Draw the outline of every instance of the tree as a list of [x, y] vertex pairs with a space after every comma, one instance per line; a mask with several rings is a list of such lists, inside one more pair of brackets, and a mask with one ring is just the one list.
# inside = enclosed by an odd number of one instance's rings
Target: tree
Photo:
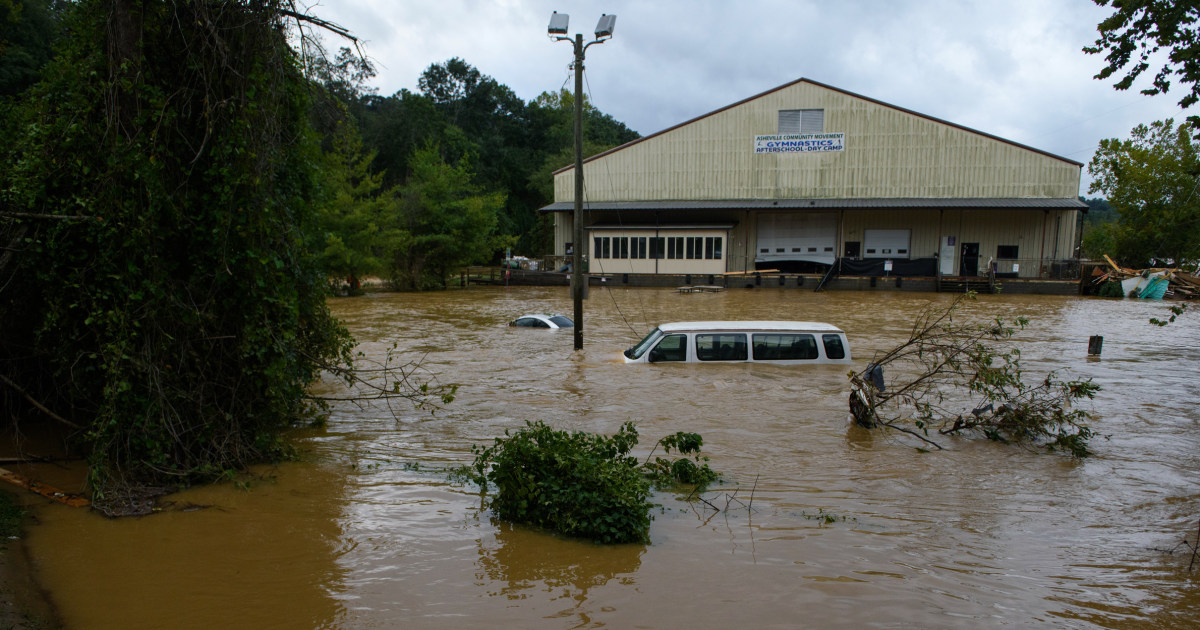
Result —
[[[1100, 36], [1093, 45], [1082, 49], [1089, 54], [1105, 54], [1106, 66], [1094, 77], [1102, 80], [1124, 70], [1124, 76], [1113, 86], [1119, 90], [1128, 89], [1139, 76], [1150, 67], [1153, 55], [1161, 50], [1166, 50], [1167, 58], [1153, 78], [1151, 87], [1142, 90], [1143, 94], [1151, 95], [1168, 92], [1173, 78], [1190, 88], [1179, 101], [1180, 108], [1186, 108], [1200, 101], [1200, 36], [1195, 25], [1200, 16], [1200, 0], [1113, 0], [1114, 13], [1098, 24]], [[1094, 0], [1100, 6], [1109, 6], [1109, 0]]]
[[475, 264], [489, 259], [499, 245], [496, 239], [497, 214], [505, 200], [501, 193], [480, 194], [471, 181], [471, 171], [465, 162], [454, 165], [447, 164], [434, 146], [428, 146], [416, 152], [410, 162], [412, 173], [401, 192], [401, 226], [411, 236], [406, 246], [398, 252], [395, 268], [395, 279], [398, 285], [417, 290], [445, 284], [449, 271], [462, 265]]
[[1119, 214], [1119, 222], [1098, 227], [1099, 236], [1108, 239], [1114, 249], [1109, 253], [1123, 264], [1135, 268], [1169, 265], [1179, 266], [1200, 260], [1200, 159], [1200, 147], [1185, 124], [1176, 128], [1172, 119], [1134, 127], [1129, 140], [1105, 139], [1087, 168], [1094, 178], [1088, 192], [1101, 192]]
[[[941, 435], [979, 433], [991, 440], [1024, 444], [1042, 444], [1052, 451], [1061, 451], [1078, 458], [1090, 455], [1089, 440], [1096, 435], [1089, 425], [1089, 413], [1071, 406], [1082, 398], [1091, 399], [1100, 388], [1089, 380], [1062, 380], [1052, 372], [1033, 385], [1026, 384], [1020, 364], [1020, 350], [1009, 343], [1014, 334], [1028, 323], [1024, 318], [961, 323], [955, 320], [967, 295], [957, 299], [946, 309], [929, 305], [915, 321], [908, 339], [889, 351], [878, 354], [866, 368], [849, 376], [852, 384], [849, 406], [856, 423], [865, 428], [901, 431], [941, 450], [942, 446], [929, 435], [932, 430]], [[885, 383], [884, 372], [893, 374], [894, 383]]]
[[1108, 226], [1117, 222], [1120, 216], [1104, 198], [1086, 198], [1080, 195], [1079, 200], [1087, 204], [1089, 208], [1083, 222], [1081, 249], [1083, 255], [1090, 259], [1097, 260], [1115, 251], [1115, 246], [1111, 233], [1113, 228]]
[[395, 189], [382, 189], [382, 174], [372, 174], [369, 168], [374, 156], [363, 151], [355, 129], [350, 128], [338, 139], [332, 150], [324, 154], [323, 173], [325, 196], [319, 203], [320, 225], [319, 230], [324, 239], [321, 260], [326, 271], [333, 276], [346, 279], [351, 290], [358, 290], [360, 278], [366, 275], [387, 275], [400, 250], [408, 245], [410, 237], [401, 227], [400, 207]]
[[[13, 417], [50, 417], [70, 428], [89, 455], [89, 483], [97, 498], [120, 499], [125, 490], [147, 484], [173, 485], [286, 454], [283, 432], [316, 411], [307, 398], [307, 386], [328, 367], [348, 365], [352, 341], [325, 304], [326, 277], [314, 254], [319, 148], [308, 122], [310, 87], [286, 38], [286, 15], [296, 15], [290, 3], [279, 1], [136, 3], [129, 0], [81, 0], [69, 6], [61, 51], [7, 119], [0, 187], [0, 223], [21, 236], [5, 242], [5, 260], [0, 262], [0, 404]], [[46, 413], [31, 410], [31, 399]]]

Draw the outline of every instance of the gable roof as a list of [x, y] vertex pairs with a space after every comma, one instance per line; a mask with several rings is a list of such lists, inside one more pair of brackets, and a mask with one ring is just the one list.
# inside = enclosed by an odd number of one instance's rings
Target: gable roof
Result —
[[[667, 128], [584, 159], [585, 164], [699, 121], [801, 83], [806, 83], [848, 96], [954, 128], [1039, 154], [1082, 168], [1083, 163], [991, 134], [885, 102], [802, 77], [796, 80], [765, 91]], [[555, 175], [574, 169], [575, 165], [571, 164], [554, 171]]]

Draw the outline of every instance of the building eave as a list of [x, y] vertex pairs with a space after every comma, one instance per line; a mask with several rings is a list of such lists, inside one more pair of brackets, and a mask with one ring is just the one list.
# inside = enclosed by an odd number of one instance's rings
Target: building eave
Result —
[[[856, 198], [826, 199], [764, 199], [633, 201], [605, 201], [585, 203], [583, 210], [590, 211], [640, 212], [663, 212], [705, 210], [741, 210], [760, 211], [783, 210], [856, 210], [885, 209], [963, 209], [1022, 210], [1037, 209], [1086, 210], [1089, 206], [1076, 198]], [[574, 210], [574, 202], [556, 202], [538, 209], [542, 213], [569, 212]]]

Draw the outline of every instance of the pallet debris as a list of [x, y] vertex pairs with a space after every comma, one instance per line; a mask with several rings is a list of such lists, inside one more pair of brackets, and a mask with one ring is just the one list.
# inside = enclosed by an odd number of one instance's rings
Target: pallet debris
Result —
[[1125, 296], [1146, 299], [1175, 299], [1188, 300], [1200, 297], [1200, 277], [1176, 268], [1129, 269], [1119, 266], [1106, 254], [1104, 258], [1109, 265], [1107, 271], [1099, 267], [1093, 270], [1093, 285], [1099, 287], [1108, 282], [1117, 282], [1122, 284], [1122, 292]]

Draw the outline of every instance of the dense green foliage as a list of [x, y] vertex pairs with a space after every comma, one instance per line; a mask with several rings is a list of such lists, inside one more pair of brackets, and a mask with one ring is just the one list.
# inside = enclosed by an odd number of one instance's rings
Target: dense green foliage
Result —
[[0, 268], [0, 373], [18, 387], [0, 387], [0, 401], [14, 417], [26, 414], [25, 393], [72, 425], [91, 455], [91, 483], [97, 494], [124, 483], [189, 479], [280, 454], [282, 431], [307, 415], [306, 388], [325, 364], [349, 361], [350, 340], [325, 307], [326, 274], [311, 251], [321, 149], [308, 125], [309, 89], [285, 37], [279, 2], [144, 2], [85, 0], [68, 6], [67, 32], [58, 54], [4, 122], [4, 170], [0, 175], [0, 236], [6, 249]]
[[1200, 194], [1196, 194], [1197, 178], [1200, 173], [1200, 147], [1188, 125], [1175, 126], [1172, 119], [1134, 127], [1129, 140], [1104, 139], [1088, 168], [1094, 179], [1088, 191], [1102, 193], [1120, 217], [1117, 222], [1098, 226], [1084, 241], [1089, 250], [1107, 253], [1127, 267], [1181, 266], [1200, 259]]
[[640, 464], [629, 453], [638, 441], [638, 433], [632, 422], [624, 423], [617, 434], [611, 436], [555, 430], [539, 421], [495, 441], [491, 447], [473, 447], [476, 458], [470, 470], [463, 473], [487, 491], [489, 484], [497, 487], [490, 506], [499, 519], [527, 524], [603, 543], [647, 542], [651, 504], [648, 499], [650, 486], [667, 487], [686, 485], [700, 490], [720, 476], [708, 467], [706, 458], [699, 454], [704, 441], [699, 434], [679, 432], [662, 438], [654, 445], [686, 456], [673, 459], [658, 457]]
[[1083, 256], [1093, 260], [1100, 260], [1104, 255], [1112, 253], [1113, 246], [1110, 232], [1111, 228], [1104, 226], [1118, 222], [1119, 216], [1105, 198], [1086, 198], [1080, 195], [1079, 200], [1087, 204], [1089, 208], [1084, 218], [1083, 223], [1081, 249]]
[[[1090, 455], [1089, 440], [1097, 435], [1089, 424], [1091, 415], [1072, 405], [1095, 396], [1100, 387], [1089, 380], [1063, 380], [1054, 371], [1029, 384], [1021, 367], [1019, 349], [1010, 343], [1014, 334], [1029, 323], [1023, 316], [1010, 321], [999, 318], [981, 323], [955, 321], [964, 301], [975, 297], [970, 293], [943, 309], [930, 304], [914, 323], [909, 339], [887, 352], [879, 353], [865, 369], [851, 374], [850, 411], [859, 425], [869, 428], [891, 429], [908, 433], [937, 448], [943, 448], [929, 436], [931, 430], [943, 435], [977, 433], [997, 442], [1035, 444], [1079, 458]], [[892, 375], [894, 382], [879, 387], [872, 373], [875, 368]]]
[[489, 504], [497, 517], [506, 521], [529, 524], [565, 534], [605, 543], [647, 542], [650, 521], [649, 480], [641, 473], [637, 460], [629, 455], [639, 436], [632, 423], [625, 423], [617, 434], [610, 436], [555, 430], [539, 421], [503, 438], [497, 438], [492, 447], [475, 447], [475, 478], [486, 491], [489, 482], [498, 488]]
[[40, 70], [51, 59], [52, 45], [58, 35], [57, 13], [49, 0], [0, 0], [0, 60], [0, 99], [13, 97], [37, 82]]
[[[1094, 78], [1106, 79], [1123, 70], [1124, 76], [1113, 86], [1120, 91], [1130, 88], [1135, 80], [1154, 63], [1158, 63], [1159, 53], [1165, 50], [1166, 58], [1152, 80], [1151, 87], [1142, 90], [1143, 94], [1151, 95], [1168, 92], [1174, 78], [1190, 89], [1179, 101], [1180, 108], [1187, 108], [1200, 100], [1200, 33], [1195, 26], [1200, 16], [1200, 0], [1111, 0], [1114, 12], [1097, 26], [1100, 36], [1093, 46], [1085, 47], [1084, 52], [1091, 54], [1105, 54], [1106, 65]], [[1106, 6], [1110, 4], [1110, 0], [1094, 0], [1097, 5]]]
[[466, 164], [452, 165], [446, 163], [433, 146], [415, 152], [410, 162], [412, 174], [401, 190], [399, 219], [402, 227], [410, 236], [409, 243], [398, 251], [394, 279], [402, 287], [414, 289], [428, 288], [431, 280], [444, 284], [446, 277], [462, 264], [485, 262], [489, 254], [503, 248], [495, 232], [498, 212], [504, 201], [502, 194], [476, 194], [476, 188], [471, 183], [471, 173]]
[[[383, 175], [384, 186], [402, 186], [416, 171], [413, 161], [421, 151], [433, 146], [449, 166], [468, 169], [473, 195], [493, 196], [504, 201], [497, 210], [493, 246], [512, 242], [515, 251], [533, 256], [550, 253], [553, 242], [550, 218], [537, 216], [537, 209], [552, 202], [552, 171], [573, 163], [573, 101], [568, 92], [544, 93], [529, 103], [522, 102], [510, 89], [462, 60], [456, 58], [431, 66], [419, 77], [420, 95], [404, 90], [386, 98], [362, 93], [348, 106], [359, 122], [365, 147], [376, 155], [372, 168]], [[585, 149], [589, 155], [638, 138], [638, 134], [586, 103], [584, 109]], [[486, 253], [497, 257], [500, 248]]]
[[[326, 150], [338, 149], [352, 176], [328, 182], [336, 203], [325, 205], [326, 261], [337, 275], [351, 280], [366, 273], [389, 278], [398, 288], [423, 289], [442, 286], [457, 267], [494, 261], [508, 246], [529, 256], [550, 253], [552, 246], [552, 218], [537, 215], [537, 209], [553, 201], [552, 171], [572, 162], [572, 100], [567, 94], [544, 94], [526, 105], [511, 90], [459, 58], [432, 65], [419, 77], [420, 95], [403, 89], [391, 97], [380, 97], [365, 85], [375, 72], [371, 65], [343, 49], [332, 63], [319, 57], [308, 62], [324, 91], [313, 119], [325, 138]], [[586, 150], [595, 153], [636, 138], [637, 134], [591, 107], [585, 107]]]

